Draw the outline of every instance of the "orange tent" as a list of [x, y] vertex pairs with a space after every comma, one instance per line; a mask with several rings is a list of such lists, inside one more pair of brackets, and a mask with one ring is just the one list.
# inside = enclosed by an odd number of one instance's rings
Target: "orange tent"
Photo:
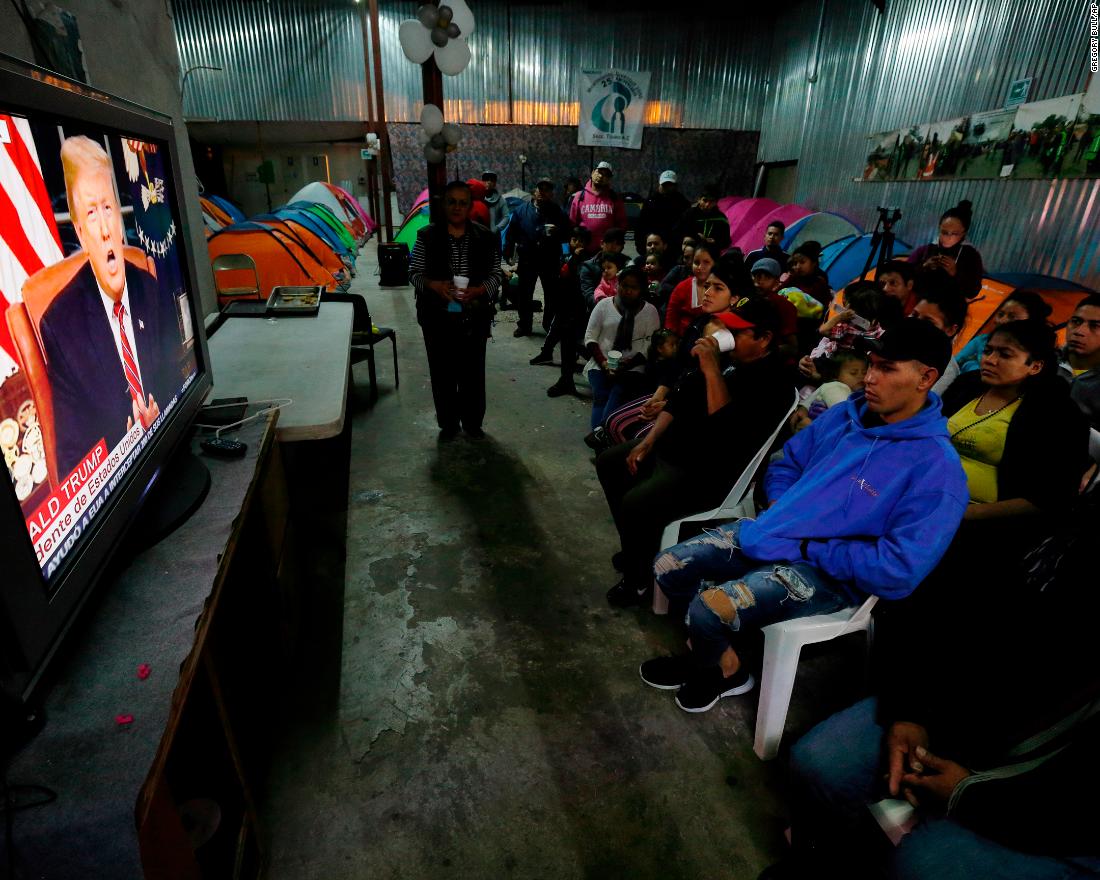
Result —
[[340, 285], [345, 285], [348, 281], [348, 269], [345, 263], [319, 235], [298, 222], [288, 218], [280, 218], [273, 215], [259, 215], [252, 220], [277, 231], [282, 235], [289, 238], [299, 245], [313, 258], [328, 270]]
[[[276, 285], [320, 285], [331, 291], [337, 290], [338, 283], [334, 275], [291, 236], [258, 223], [246, 222], [225, 228], [211, 236], [207, 243], [211, 260], [223, 254], [248, 254], [256, 263], [262, 295], [265, 299]], [[249, 272], [240, 272], [240, 278], [231, 277], [236, 273], [227, 272], [226, 282], [230, 285], [246, 286], [253, 282]]]
[[1028, 273], [1000, 273], [983, 278], [981, 293], [969, 303], [967, 319], [955, 342], [956, 352], [976, 336], [990, 331], [994, 314], [1005, 299], [1016, 290], [1027, 290], [1037, 292], [1053, 309], [1048, 321], [1058, 330], [1059, 344], [1064, 343], [1064, 328], [1077, 305], [1084, 297], [1096, 293], [1089, 288], [1071, 281], [1051, 276]]

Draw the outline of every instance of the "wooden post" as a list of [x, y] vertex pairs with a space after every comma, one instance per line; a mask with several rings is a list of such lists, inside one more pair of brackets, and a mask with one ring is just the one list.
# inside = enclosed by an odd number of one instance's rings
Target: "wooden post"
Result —
[[[360, 4], [360, 18], [362, 34], [368, 122], [367, 132], [379, 133], [374, 108], [374, 92], [370, 59], [370, 51], [368, 9]], [[377, 177], [380, 164], [373, 159], [363, 162], [366, 171], [368, 204], [371, 217], [379, 223], [379, 239], [384, 240], [381, 230], [385, 228], [381, 221], [380, 206], [378, 195], [378, 182]]]
[[[438, 164], [427, 163], [427, 173], [429, 194], [430, 214], [432, 222], [443, 222], [442, 194], [447, 182], [446, 159]], [[442, 112], [444, 105], [442, 74], [437, 65], [433, 54], [422, 66], [422, 79], [425, 104], [435, 104]]]
[[393, 174], [392, 151], [386, 122], [379, 31], [379, 21], [378, 0], [369, 0], [371, 31], [371, 41], [374, 69], [375, 105], [377, 112], [378, 131], [382, 149], [380, 168], [382, 176], [382, 199], [387, 241], [392, 242], [394, 237], [392, 210]]

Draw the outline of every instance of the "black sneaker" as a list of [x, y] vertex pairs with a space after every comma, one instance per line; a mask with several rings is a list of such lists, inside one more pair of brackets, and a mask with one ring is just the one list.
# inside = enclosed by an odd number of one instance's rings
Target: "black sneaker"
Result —
[[529, 360], [529, 365], [553, 364], [553, 353], [545, 350], [539, 350], [541, 351]]
[[513, 337], [518, 338], [531, 335], [532, 333], [531, 328], [526, 328], [518, 326], [513, 333]]
[[586, 445], [591, 449], [598, 453], [609, 447], [610, 442], [604, 429], [601, 425], [595, 429], [583, 438]]
[[694, 674], [679, 690], [676, 697], [676, 704], [686, 712], [697, 713], [709, 711], [721, 698], [745, 694], [755, 686], [755, 678], [742, 668], [732, 676], [726, 677], [722, 675], [720, 667], [713, 667]]
[[625, 561], [625, 552], [621, 550], [615, 553], [614, 553], [611, 559], [611, 563], [614, 569], [620, 573], [624, 571]]
[[550, 387], [546, 392], [548, 397], [554, 398], [567, 395], [576, 395], [577, 391], [576, 387], [571, 379], [569, 380], [560, 380]]
[[445, 442], [453, 440], [459, 435], [459, 426], [449, 426], [448, 427], [444, 427], [439, 430], [438, 439]]
[[464, 427], [464, 430], [468, 437], [475, 439], [485, 439], [485, 433], [481, 427]]
[[625, 577], [615, 584], [606, 594], [607, 601], [611, 606], [625, 608], [639, 605], [643, 603], [648, 592], [647, 587], [639, 591], [632, 585], [627, 583]]
[[638, 669], [643, 682], [655, 688], [665, 690], [678, 690], [695, 672], [696, 668], [689, 654], [680, 656], [668, 656], [653, 658], [642, 663]]

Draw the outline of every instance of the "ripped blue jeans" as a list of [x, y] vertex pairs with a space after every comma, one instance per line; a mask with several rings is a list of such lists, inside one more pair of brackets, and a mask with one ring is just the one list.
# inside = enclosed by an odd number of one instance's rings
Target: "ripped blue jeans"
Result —
[[715, 665], [743, 627], [759, 628], [781, 620], [833, 612], [854, 604], [849, 592], [842, 585], [807, 562], [763, 562], [749, 558], [739, 548], [740, 521], [705, 530], [704, 534], [664, 550], [654, 560], [654, 574], [657, 582], [674, 607], [688, 606], [686, 618], [694, 658], [702, 667]]

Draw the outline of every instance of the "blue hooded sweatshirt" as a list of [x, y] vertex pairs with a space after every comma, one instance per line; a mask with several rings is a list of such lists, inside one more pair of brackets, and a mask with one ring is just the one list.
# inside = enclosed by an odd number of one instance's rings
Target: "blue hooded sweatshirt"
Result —
[[957, 530], [969, 500], [966, 478], [957, 454], [950, 443], [939, 397], [932, 393], [921, 412], [900, 422], [866, 429], [861, 419], [867, 408], [862, 391], [828, 410], [784, 445], [783, 460], [770, 464], [765, 485], [768, 498], [775, 503], [754, 521], [744, 520], [738, 533], [742, 551], [751, 558], [763, 561], [800, 561], [802, 539], [808, 539], [805, 556], [815, 567], [849, 588], [853, 602], [871, 594], [890, 599], [902, 598], [912, 592], [939, 562]]

